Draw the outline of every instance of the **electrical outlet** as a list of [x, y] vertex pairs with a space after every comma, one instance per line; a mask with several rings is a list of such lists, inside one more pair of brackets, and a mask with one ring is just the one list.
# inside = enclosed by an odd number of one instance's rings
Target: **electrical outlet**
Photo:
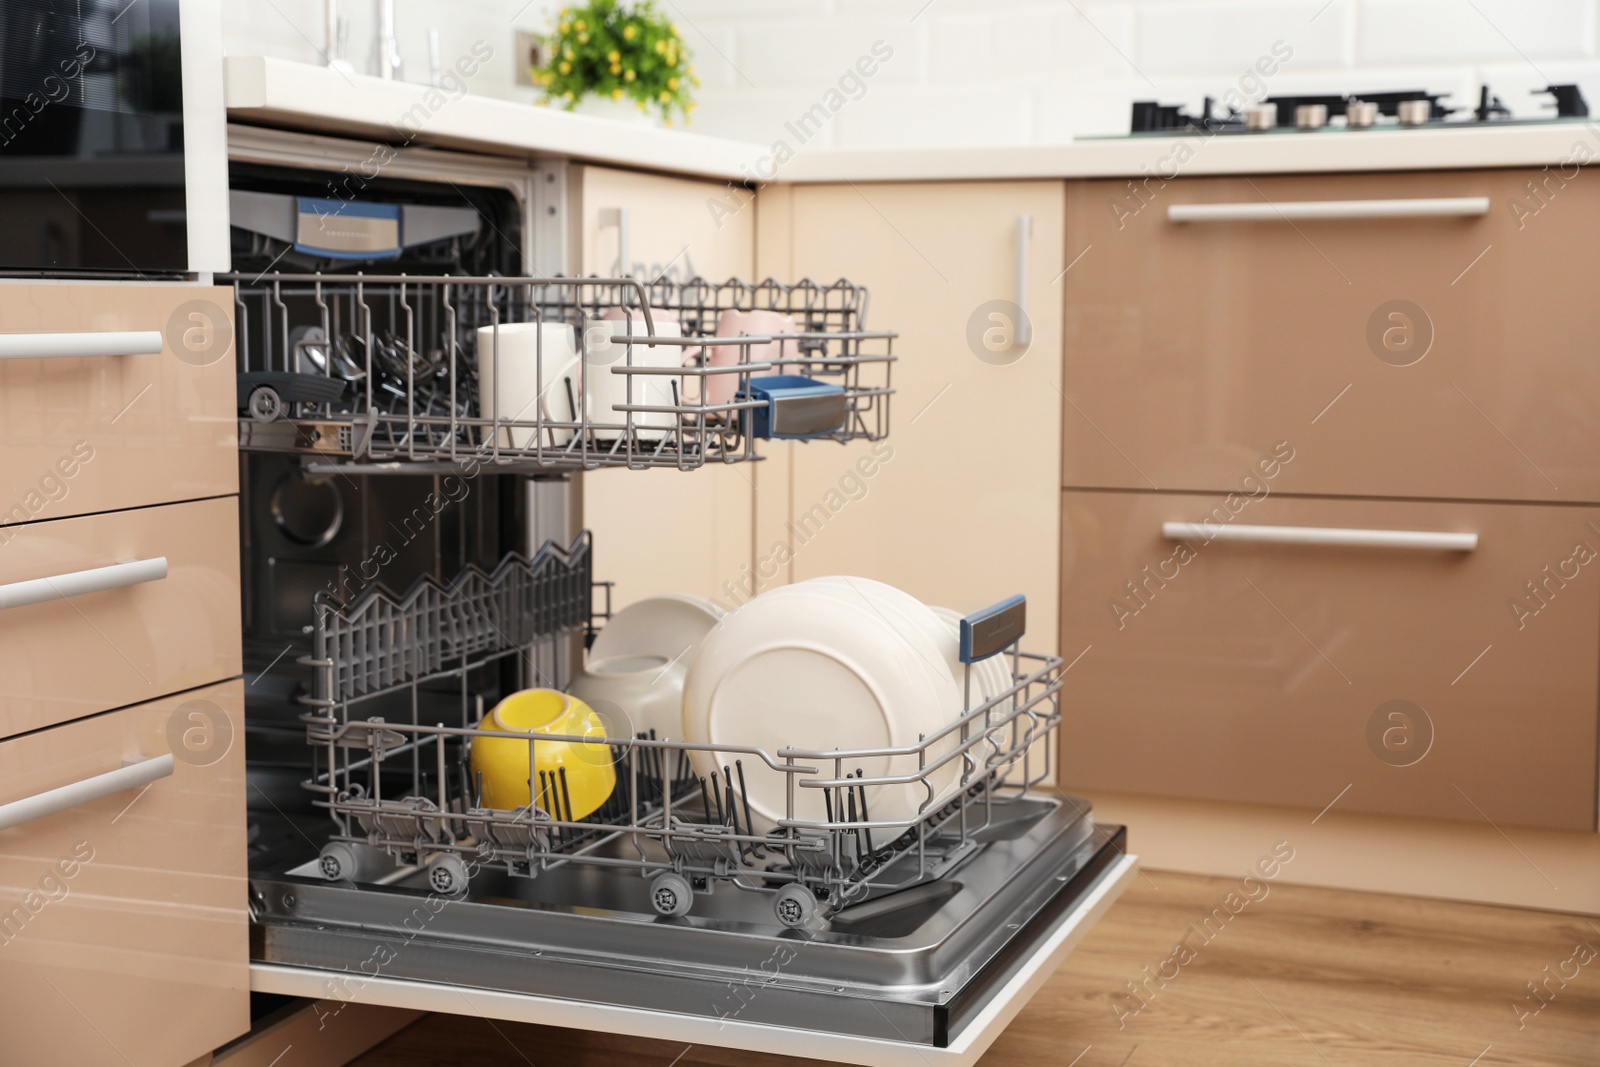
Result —
[[543, 37], [531, 31], [517, 30], [515, 34], [514, 52], [515, 82], [518, 86], [538, 87], [533, 76], [533, 71], [544, 64], [543, 43]]

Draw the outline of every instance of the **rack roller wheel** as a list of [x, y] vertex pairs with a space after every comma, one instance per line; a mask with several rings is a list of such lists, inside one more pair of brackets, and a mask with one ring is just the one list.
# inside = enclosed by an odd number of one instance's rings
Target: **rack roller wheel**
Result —
[[778, 891], [774, 903], [774, 911], [779, 921], [784, 925], [790, 927], [803, 927], [816, 915], [818, 907], [817, 897], [807, 887], [797, 884], [788, 884]]
[[332, 842], [322, 848], [319, 855], [319, 869], [324, 878], [330, 881], [347, 881], [353, 879], [358, 865], [357, 856], [354, 850], [347, 842]]
[[430, 888], [442, 895], [454, 895], [465, 891], [468, 886], [469, 878], [465, 864], [458, 855], [447, 853], [436, 857], [428, 864], [428, 880]]
[[673, 872], [666, 872], [657, 876], [652, 882], [650, 888], [651, 903], [656, 911], [664, 916], [675, 917], [687, 914], [691, 910], [693, 893], [690, 883], [682, 876]]
[[285, 410], [285, 404], [277, 391], [267, 386], [258, 386], [248, 397], [248, 409], [251, 416], [256, 422], [270, 423], [279, 418]]

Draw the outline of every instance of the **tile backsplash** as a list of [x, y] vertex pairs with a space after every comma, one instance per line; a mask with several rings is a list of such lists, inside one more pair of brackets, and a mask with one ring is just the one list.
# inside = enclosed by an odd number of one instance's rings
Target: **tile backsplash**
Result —
[[[1552, 82], [1578, 82], [1600, 115], [1600, 0], [1128, 0], [658, 0], [692, 49], [702, 82], [693, 130], [767, 144], [787, 137], [785, 126], [822, 103], [830, 115], [807, 142], [816, 146], [1001, 145], [1060, 142], [1076, 136], [1125, 132], [1130, 102], [1144, 98], [1191, 105], [1236, 87], [1245, 95], [1419, 88], [1453, 94], [1452, 104], [1471, 107], [1486, 80], [1517, 115], [1537, 115], [1549, 107], [1534, 91]], [[437, 29], [445, 65], [482, 40], [495, 52], [473, 83], [473, 92], [532, 101], [536, 91], [515, 85], [514, 31], [543, 29], [560, 5], [548, 0], [395, 0], [399, 41], [407, 80], [426, 82], [430, 75], [429, 29]], [[227, 49], [232, 54], [264, 53], [319, 63], [324, 45], [324, 0], [242, 0], [226, 5]], [[348, 25], [346, 57], [359, 70], [376, 71], [376, 0], [339, 0]], [[1293, 55], [1265, 82], [1249, 72], [1278, 41]], [[891, 53], [864, 79], [851, 71], [876, 46]]]

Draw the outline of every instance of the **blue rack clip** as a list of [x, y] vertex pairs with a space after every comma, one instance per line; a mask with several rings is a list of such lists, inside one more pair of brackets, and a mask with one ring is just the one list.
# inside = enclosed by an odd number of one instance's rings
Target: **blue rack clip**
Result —
[[960, 625], [960, 660], [969, 665], [1004, 651], [1017, 642], [1026, 632], [1026, 598], [1022, 595], [1016, 595], [962, 618]]
[[750, 378], [748, 393], [740, 390], [739, 399], [766, 400], [765, 406], [747, 410], [749, 435], [759, 439], [803, 439], [827, 436], [843, 427], [848, 416], [844, 388], [799, 375], [775, 375]]

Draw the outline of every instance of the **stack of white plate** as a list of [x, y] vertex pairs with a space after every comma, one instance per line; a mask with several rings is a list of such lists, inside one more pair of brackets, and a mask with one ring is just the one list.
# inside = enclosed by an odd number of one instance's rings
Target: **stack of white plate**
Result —
[[[961, 714], [964, 667], [958, 660], [957, 613], [935, 611], [899, 589], [869, 579], [834, 577], [815, 579], [767, 592], [727, 616], [704, 638], [689, 667], [684, 696], [684, 736], [690, 743], [747, 746], [774, 755], [782, 748], [822, 751], [909, 747], [951, 725]], [[866, 819], [908, 825], [942, 805], [959, 785], [961, 761], [958, 756], [927, 775], [927, 783], [885, 784], [865, 787]], [[789, 775], [770, 769], [754, 755], [692, 752], [697, 772], [706, 776], [742, 759], [746, 797], [757, 832], [769, 830], [788, 811]], [[916, 755], [797, 760], [820, 771], [797, 779], [833, 778], [859, 772], [867, 778], [910, 775], [954, 752], [958, 737], [953, 733], [930, 748], [922, 764]], [[1003, 666], [992, 664], [973, 671], [971, 707], [1008, 689]], [[794, 818], [820, 822], [828, 817], [822, 790], [794, 788]], [[834, 811], [835, 821], [849, 813]]]

